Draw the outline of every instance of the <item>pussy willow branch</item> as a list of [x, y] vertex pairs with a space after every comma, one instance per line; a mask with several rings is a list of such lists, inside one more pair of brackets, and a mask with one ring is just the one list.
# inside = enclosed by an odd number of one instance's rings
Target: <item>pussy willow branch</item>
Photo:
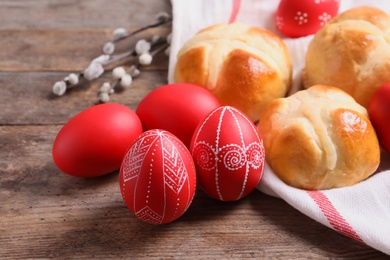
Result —
[[[139, 53], [139, 49], [135, 48], [120, 54], [113, 54], [115, 51], [115, 43], [116, 43], [148, 29], [158, 27], [172, 22], [172, 18], [168, 13], [162, 12], [157, 15], [158, 22], [144, 26], [130, 33], [129, 34], [125, 28], [118, 28], [119, 32], [116, 34], [114, 31], [114, 39], [105, 43], [103, 50], [103, 54], [92, 60], [88, 67], [80, 72], [70, 74], [62, 80], [55, 82], [51, 91], [56, 95], [61, 96], [65, 93], [67, 89], [79, 84], [81, 77], [91, 81], [101, 76], [104, 72], [109, 70], [109, 66], [120, 62], [124, 63], [126, 58], [139, 55], [135, 66], [136, 70], [141, 65], [149, 65], [153, 59], [153, 56], [162, 50], [169, 50], [169, 43], [168, 36], [162, 38], [163, 42], [160, 38], [156, 41], [152, 40], [150, 50], [146, 50], [147, 53], [142, 54]], [[132, 82], [128, 80], [127, 82]]]
[[130, 33], [120, 37], [114, 39], [109, 42], [114, 43], [116, 43], [123, 40], [127, 38], [135, 35], [139, 33], [148, 29], [158, 27], [162, 25], [170, 23], [172, 20], [170, 17], [169, 19], [152, 24], [142, 27]]

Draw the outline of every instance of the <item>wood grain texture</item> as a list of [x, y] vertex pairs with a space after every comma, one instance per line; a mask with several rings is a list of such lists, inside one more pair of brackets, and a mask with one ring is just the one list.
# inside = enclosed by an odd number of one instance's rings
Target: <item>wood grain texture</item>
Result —
[[[100, 54], [102, 45], [110, 36], [112, 29], [121, 26], [131, 29], [144, 25], [159, 11], [170, 11], [169, 0], [82, 0], [1, 0], [0, 6], [0, 135], [0, 259], [119, 259], [244, 259], [384, 259], [385, 255], [371, 248], [345, 237], [305, 216], [281, 200], [255, 191], [246, 198], [238, 202], [224, 203], [209, 198], [199, 188], [190, 209], [178, 220], [170, 224], [159, 226], [147, 224], [136, 219], [125, 206], [120, 194], [117, 171], [102, 177], [87, 179], [76, 178], [62, 173], [54, 164], [51, 154], [52, 145], [57, 133], [68, 120], [81, 111], [97, 103], [98, 89], [103, 82], [111, 79], [110, 72], [106, 72], [103, 77], [93, 82], [84, 82], [59, 98], [50, 93], [53, 83], [69, 74], [83, 69], [92, 58]], [[164, 55], [157, 57], [152, 66], [145, 67], [130, 89], [111, 95], [111, 101], [123, 104], [135, 109], [140, 100], [153, 89], [167, 82], [168, 59]], [[138, 37], [150, 37], [156, 33], [169, 33], [167, 27], [146, 32]]]
[[[112, 30], [81, 30], [47, 30], [38, 29], [34, 30], [0, 30], [0, 45], [4, 49], [0, 53], [0, 71], [63, 71], [78, 72], [84, 70], [93, 58], [97, 57], [102, 54], [102, 48], [104, 43], [112, 39]], [[129, 50], [133, 48], [137, 40], [144, 38], [148, 40], [154, 35], [166, 36], [169, 32], [169, 28], [159, 28], [155, 29], [150, 29], [122, 42], [117, 45], [117, 53], [121, 53], [125, 50]], [[151, 65], [144, 68], [151, 70], [166, 69], [166, 63], [162, 62], [156, 62]], [[136, 29], [127, 29], [133, 31]]]
[[147, 23], [154, 20], [157, 13], [164, 11], [171, 11], [170, 0], [148, 1], [130, 0], [85, 0], [81, 1], [77, 0], [0, 0], [0, 30], [5, 29], [103, 29], [101, 28], [113, 29], [119, 27], [132, 28], [143, 26]]

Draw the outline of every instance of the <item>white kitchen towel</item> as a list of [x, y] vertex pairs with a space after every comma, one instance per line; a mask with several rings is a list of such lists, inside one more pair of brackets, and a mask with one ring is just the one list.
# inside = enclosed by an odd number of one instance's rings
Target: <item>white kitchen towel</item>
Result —
[[[281, 198], [298, 210], [317, 221], [345, 235], [390, 255], [390, 155], [382, 153], [381, 164], [375, 175], [360, 183], [350, 187], [334, 189], [323, 191], [305, 191], [291, 187], [283, 183], [273, 172], [266, 164], [263, 177], [258, 187], [263, 193]], [[294, 39], [283, 37], [276, 29], [274, 17], [279, 1], [261, 0], [196, 0], [192, 1], [172, 0], [173, 28], [168, 78], [168, 82], [173, 82], [173, 72], [176, 62], [176, 55], [183, 44], [201, 29], [217, 23], [240, 22], [265, 28], [281, 36], [287, 45], [292, 56], [294, 69], [293, 76], [294, 85], [292, 91], [298, 90], [301, 84], [300, 73], [304, 65], [305, 52], [312, 36], [308, 36]], [[390, 1], [376, 0], [340, 0], [340, 13], [352, 7], [365, 5], [374, 6], [390, 13]]]

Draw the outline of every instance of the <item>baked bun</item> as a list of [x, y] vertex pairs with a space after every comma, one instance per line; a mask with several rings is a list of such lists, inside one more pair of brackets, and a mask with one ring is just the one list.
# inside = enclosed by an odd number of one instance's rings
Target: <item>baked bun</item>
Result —
[[352, 185], [365, 179], [376, 171], [380, 160], [380, 148], [376, 134], [369, 120], [366, 109], [360, 105], [349, 95], [338, 88], [320, 85], [316, 85], [306, 90], [302, 90], [288, 97], [274, 100], [267, 106], [260, 117], [259, 132], [263, 139], [265, 148], [266, 160], [277, 176], [287, 184], [301, 189], [314, 190], [327, 189]]
[[191, 39], [183, 45], [179, 52], [174, 74], [174, 82], [181, 82], [192, 83], [207, 88], [215, 95], [222, 105], [234, 106], [243, 112], [254, 121], [258, 121], [260, 113], [265, 105], [275, 98], [283, 97], [287, 94], [292, 82], [292, 70], [291, 59], [287, 47], [279, 37], [271, 32], [260, 28], [238, 23], [231, 24], [220, 24], [209, 27], [200, 31]]
[[340, 88], [351, 95], [358, 103], [367, 108], [372, 96], [376, 89], [384, 83], [390, 81], [390, 17], [380, 9], [365, 6], [363, 7], [356, 7], [338, 15], [330, 21], [321, 29], [316, 33], [308, 48], [305, 67], [302, 73], [304, 87], [307, 88], [317, 84], [321, 84], [335, 86]]

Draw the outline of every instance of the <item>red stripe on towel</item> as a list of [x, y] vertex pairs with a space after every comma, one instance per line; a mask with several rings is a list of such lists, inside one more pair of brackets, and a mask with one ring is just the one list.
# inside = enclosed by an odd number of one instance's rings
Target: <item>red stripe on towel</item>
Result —
[[233, 3], [232, 10], [229, 20], [229, 23], [231, 23], [235, 22], [236, 19], [240, 8], [241, 2], [241, 0], [233, 0], [232, 5]]
[[338, 211], [333, 205], [331, 201], [327, 198], [325, 194], [319, 191], [306, 191], [309, 195], [319, 207], [333, 228], [341, 234], [347, 236], [356, 240], [364, 244], [364, 242], [356, 232], [351, 226], [341, 215]]

